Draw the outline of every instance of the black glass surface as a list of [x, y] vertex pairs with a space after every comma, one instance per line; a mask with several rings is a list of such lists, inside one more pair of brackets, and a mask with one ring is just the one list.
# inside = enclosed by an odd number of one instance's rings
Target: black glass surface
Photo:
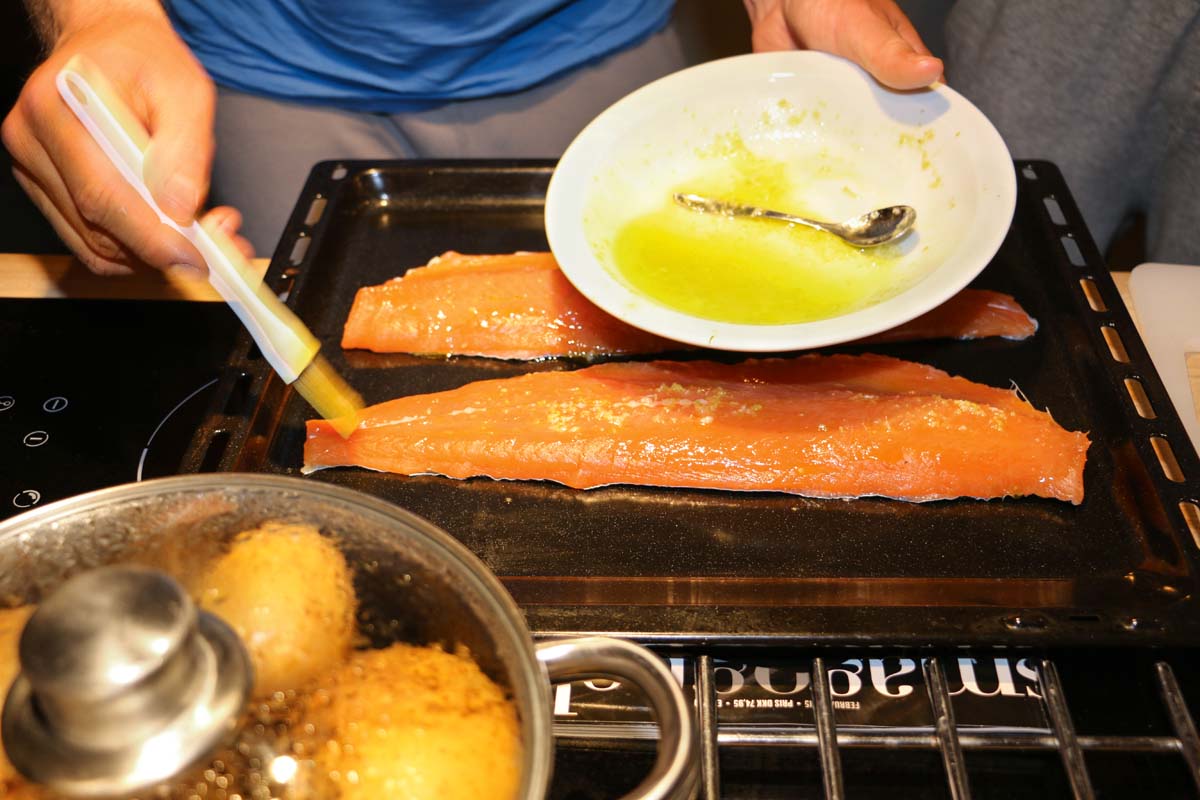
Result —
[[156, 302], [61, 299], [0, 299], [0, 520], [34, 506], [105, 486], [176, 473], [182, 456], [204, 415], [238, 328], [237, 320], [224, 304], [170, 301]]

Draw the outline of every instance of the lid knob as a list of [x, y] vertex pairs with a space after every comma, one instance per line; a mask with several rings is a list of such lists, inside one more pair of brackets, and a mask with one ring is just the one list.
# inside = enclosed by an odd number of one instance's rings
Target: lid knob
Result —
[[19, 645], [21, 670], [4, 705], [2, 732], [5, 750], [14, 766], [29, 779], [70, 796], [101, 796], [136, 791], [173, 776], [212, 750], [232, 730], [249, 694], [254, 678], [246, 650], [235, 633], [217, 617], [197, 609], [177, 582], [161, 572], [138, 566], [115, 566], [96, 569], [69, 580], [41, 605], [25, 626]]

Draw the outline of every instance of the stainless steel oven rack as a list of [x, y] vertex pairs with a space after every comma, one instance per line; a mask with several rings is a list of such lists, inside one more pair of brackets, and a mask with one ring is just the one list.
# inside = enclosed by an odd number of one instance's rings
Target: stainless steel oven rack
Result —
[[933, 733], [891, 731], [886, 728], [837, 730], [825, 658], [815, 657], [810, 661], [816, 726], [807, 729], [767, 730], [760, 732], [721, 730], [716, 721], [716, 693], [712, 655], [701, 655], [696, 658], [696, 696], [702, 765], [701, 800], [716, 800], [720, 795], [719, 749], [755, 747], [815, 748], [818, 754], [825, 798], [839, 800], [846, 797], [840, 751], [849, 748], [937, 751], [940, 755], [949, 796], [955, 800], [966, 800], [972, 796], [964, 755], [965, 751], [1058, 752], [1073, 798], [1088, 800], [1097, 796], [1083, 754], [1088, 751], [1179, 755], [1200, 797], [1200, 738], [1171, 665], [1164, 660], [1153, 663], [1154, 679], [1174, 736], [1129, 735], [1111, 736], [1077, 734], [1055, 661], [1043, 658], [1037, 666], [1051, 731], [1048, 735], [1029, 735], [997, 732], [963, 732], [957, 727], [944, 671], [939, 658], [922, 658], [927, 693], [935, 716]]

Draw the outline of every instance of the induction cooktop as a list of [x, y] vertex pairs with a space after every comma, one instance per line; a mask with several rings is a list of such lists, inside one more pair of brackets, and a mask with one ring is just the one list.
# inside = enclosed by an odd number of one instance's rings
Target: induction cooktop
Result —
[[225, 304], [170, 301], [159, 302], [80, 299], [4, 299], [0, 301], [0, 519], [75, 494], [112, 485], [175, 473], [189, 440], [203, 416], [238, 329], [237, 319]]

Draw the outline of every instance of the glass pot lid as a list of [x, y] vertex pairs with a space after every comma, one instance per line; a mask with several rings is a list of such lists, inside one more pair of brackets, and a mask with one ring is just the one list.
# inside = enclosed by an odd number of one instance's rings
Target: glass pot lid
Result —
[[12, 762], [0, 755], [0, 795], [28, 800], [64, 796], [170, 798], [536, 797], [544, 793], [550, 771], [551, 742], [546, 678], [518, 611], [495, 577], [461, 545], [427, 522], [374, 498], [319, 482], [271, 476], [219, 475], [170, 478], [95, 492], [35, 510], [0, 526], [0, 685], [13, 687], [5, 707], [4, 743]]

